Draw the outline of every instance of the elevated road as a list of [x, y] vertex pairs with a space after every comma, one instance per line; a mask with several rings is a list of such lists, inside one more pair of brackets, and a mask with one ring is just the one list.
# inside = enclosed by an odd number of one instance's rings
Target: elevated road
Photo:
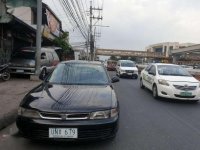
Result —
[[150, 58], [166, 59], [167, 59], [169, 58], [165, 56], [161, 53], [155, 52], [137, 51], [129, 50], [125, 50], [109, 49], [96, 49], [96, 53], [94, 54], [98, 55], [111, 56], [126, 56], [135, 57]]
[[171, 53], [173, 54], [177, 54], [191, 52], [195, 52], [193, 53], [198, 52], [200, 52], [200, 44], [196, 45], [195, 45], [183, 48], [178, 49], [174, 49]]

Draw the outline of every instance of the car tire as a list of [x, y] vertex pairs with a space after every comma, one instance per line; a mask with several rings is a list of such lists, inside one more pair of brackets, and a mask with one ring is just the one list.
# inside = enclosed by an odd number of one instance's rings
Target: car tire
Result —
[[142, 77], [140, 80], [140, 88], [143, 89], [146, 87], [143, 85]]
[[134, 75], [133, 78], [136, 79], [138, 78], [138, 75]]
[[2, 78], [4, 81], [8, 81], [10, 78], [10, 73], [6, 71], [2, 73]]
[[157, 87], [155, 83], [153, 86], [152, 93], [153, 91], [153, 96], [156, 100], [157, 99], [159, 98], [158, 93]]

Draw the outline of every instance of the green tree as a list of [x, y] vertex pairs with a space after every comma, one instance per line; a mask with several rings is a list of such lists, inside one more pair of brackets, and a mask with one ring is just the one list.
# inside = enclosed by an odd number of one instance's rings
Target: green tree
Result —
[[73, 52], [72, 48], [68, 42], [69, 34], [69, 32], [65, 32], [60, 36], [55, 38], [53, 42], [54, 42], [54, 45], [62, 48], [62, 51], [58, 53], [60, 53], [59, 55], [61, 56], [59, 56], [61, 60], [63, 60], [68, 56], [66, 55], [71, 55]]
[[110, 56], [110, 60], [116, 60], [117, 61], [118, 60], [116, 56]]

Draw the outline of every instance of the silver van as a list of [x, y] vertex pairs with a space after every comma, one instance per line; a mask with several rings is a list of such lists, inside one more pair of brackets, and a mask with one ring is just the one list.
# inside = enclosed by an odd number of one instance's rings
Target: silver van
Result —
[[[36, 48], [34, 47], [25, 47], [15, 52], [11, 58], [9, 68], [11, 73], [14, 74], [27, 74], [32, 75], [30, 74], [35, 74], [35, 60]], [[55, 67], [60, 61], [57, 54], [53, 48], [41, 48], [41, 66], [40, 71], [44, 73], [42, 74], [45, 74], [53, 70]]]

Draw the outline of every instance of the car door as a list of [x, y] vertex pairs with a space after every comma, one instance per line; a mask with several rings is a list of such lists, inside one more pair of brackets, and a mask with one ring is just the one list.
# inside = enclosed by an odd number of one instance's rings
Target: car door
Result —
[[148, 85], [148, 72], [152, 65], [151, 64], [149, 65], [141, 72], [142, 78], [143, 83], [146, 88]]
[[154, 80], [156, 76], [156, 69], [155, 65], [152, 65], [148, 71], [147, 80], [147, 89], [148, 87], [151, 91], [152, 89], [152, 85], [153, 87]]

